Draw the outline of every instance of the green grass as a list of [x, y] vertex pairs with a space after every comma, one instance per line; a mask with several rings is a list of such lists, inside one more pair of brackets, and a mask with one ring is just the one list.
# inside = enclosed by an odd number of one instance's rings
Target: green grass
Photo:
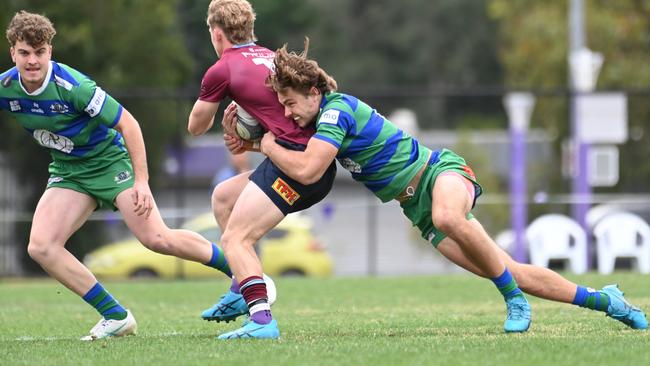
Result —
[[[109, 282], [103, 283], [121, 302], [132, 309], [139, 323], [138, 336], [84, 343], [77, 340], [98, 321], [98, 315], [81, 300], [55, 281], [5, 281], [0, 284], [0, 365], [387, 365], [616, 365], [650, 365], [650, 332], [635, 331], [596, 312], [533, 298], [533, 325], [527, 334], [504, 334], [501, 327], [505, 314], [502, 298], [488, 281], [465, 275], [387, 278], [276, 279], [279, 295], [273, 311], [281, 326], [281, 339], [277, 341], [219, 341], [214, 338], [217, 334], [234, 328], [239, 323], [219, 324], [199, 320], [200, 311], [210, 305], [229, 284], [225, 281], [134, 282]], [[595, 287], [618, 281], [630, 300], [645, 309], [650, 309], [650, 277], [627, 273], [618, 273], [613, 276], [590, 275], [571, 278], [579, 283]]]

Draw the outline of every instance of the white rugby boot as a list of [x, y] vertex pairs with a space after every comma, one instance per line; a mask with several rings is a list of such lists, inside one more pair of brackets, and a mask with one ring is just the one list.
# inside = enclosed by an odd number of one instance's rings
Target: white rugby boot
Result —
[[89, 334], [81, 338], [82, 341], [91, 341], [111, 337], [118, 337], [130, 335], [135, 335], [137, 332], [137, 323], [131, 312], [127, 309], [127, 317], [122, 320], [106, 319], [102, 318], [90, 331]]

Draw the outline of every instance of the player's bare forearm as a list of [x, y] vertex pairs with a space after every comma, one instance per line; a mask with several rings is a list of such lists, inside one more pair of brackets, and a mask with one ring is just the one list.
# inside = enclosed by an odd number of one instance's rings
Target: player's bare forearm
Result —
[[261, 151], [271, 159], [276, 166], [291, 178], [305, 185], [311, 184], [318, 181], [323, 175], [335, 157], [337, 150], [330, 144], [311, 139], [305, 151], [296, 151], [287, 149], [275, 142], [275, 136], [268, 131], [263, 138], [261, 144]]
[[122, 134], [132, 163], [134, 174], [134, 184], [131, 192], [131, 196], [133, 204], [133, 211], [138, 215], [148, 218], [152, 211], [154, 206], [154, 202], [148, 182], [149, 177], [146, 156], [146, 151], [142, 132], [138, 123], [132, 115], [125, 109], [124, 109], [119, 121], [115, 128]]
[[311, 172], [305, 152], [289, 150], [275, 143], [270, 149], [263, 151], [273, 162], [277, 167], [290, 177], [302, 184], [307, 185], [316, 181], [321, 177]]
[[124, 109], [119, 121], [115, 127], [123, 136], [133, 167], [136, 181], [143, 181], [147, 182], [149, 178], [146, 154], [146, 150], [143, 137], [142, 132], [138, 123], [132, 115], [125, 109]]

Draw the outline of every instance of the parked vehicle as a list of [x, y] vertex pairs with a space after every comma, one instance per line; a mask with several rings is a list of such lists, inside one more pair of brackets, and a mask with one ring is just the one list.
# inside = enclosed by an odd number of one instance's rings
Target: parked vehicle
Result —
[[[260, 256], [265, 273], [271, 276], [309, 276], [326, 277], [332, 274], [332, 260], [321, 243], [312, 233], [313, 224], [310, 219], [299, 214], [290, 214], [282, 221], [258, 243]], [[132, 237], [128, 239], [103, 246], [85, 256], [84, 263], [97, 277], [108, 278], [126, 278], [141, 277], [164, 278], [204, 278], [222, 275], [220, 272], [198, 263], [156, 253], [143, 246], [136, 238]], [[205, 213], [186, 222], [182, 227], [196, 232], [217, 244], [221, 234], [212, 213]]]

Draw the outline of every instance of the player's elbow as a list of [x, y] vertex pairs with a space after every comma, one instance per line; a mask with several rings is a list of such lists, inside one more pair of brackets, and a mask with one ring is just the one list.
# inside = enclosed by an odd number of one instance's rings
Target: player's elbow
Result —
[[190, 114], [188, 124], [188, 132], [193, 136], [197, 136], [202, 135], [210, 129], [212, 125], [212, 120], [209, 119], [193, 111]]
[[303, 185], [310, 185], [317, 181], [317, 180], [312, 178], [312, 177], [302, 175], [298, 175], [296, 178], [296, 182], [297, 181]]
[[202, 127], [202, 124], [198, 123], [197, 123], [196, 119], [190, 118], [190, 120], [188, 124], [188, 132], [193, 136], [199, 136], [205, 133], [207, 129]]
[[295, 179], [295, 180], [304, 185], [309, 185], [313, 184], [317, 182], [321, 179], [323, 174], [322, 172], [314, 171], [310, 169], [302, 169]]
[[188, 125], [188, 130], [189, 134], [196, 137], [202, 135], [204, 132], [191, 123], [189, 124]]

